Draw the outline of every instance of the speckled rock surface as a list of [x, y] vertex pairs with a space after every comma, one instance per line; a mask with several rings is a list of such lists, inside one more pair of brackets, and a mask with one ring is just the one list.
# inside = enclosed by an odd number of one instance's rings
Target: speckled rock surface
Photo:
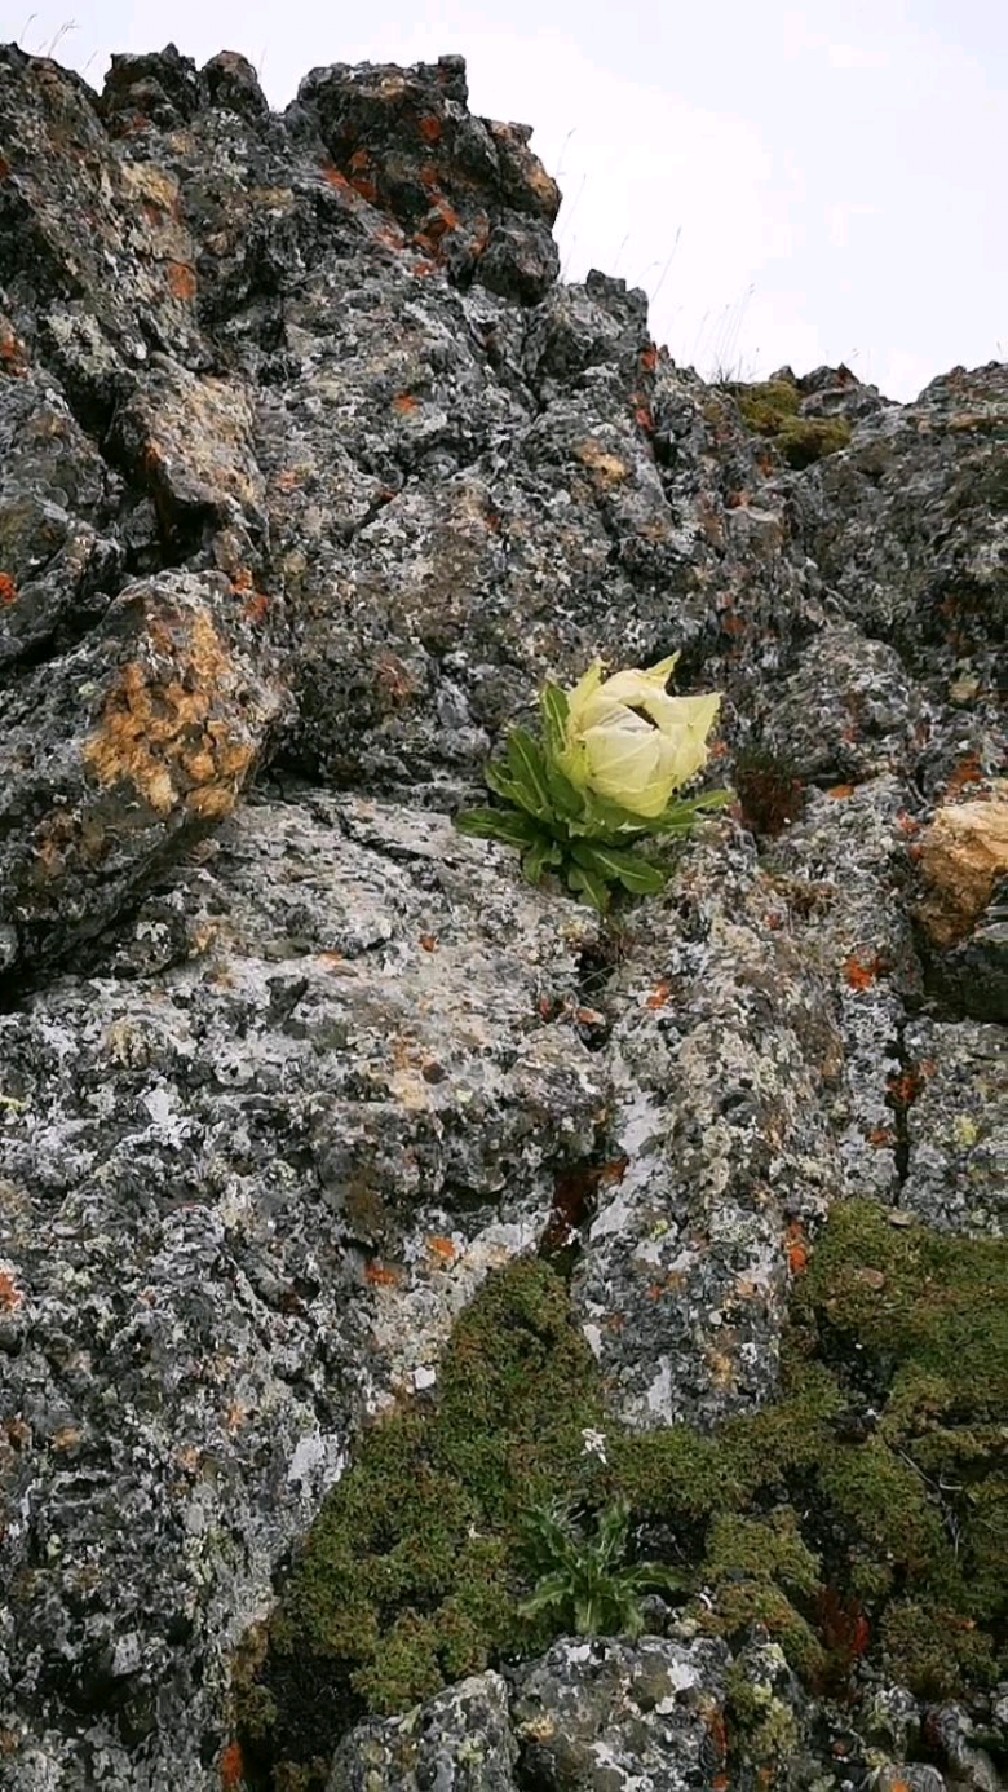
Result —
[[[742, 416], [744, 394], [708, 387], [649, 340], [646, 297], [599, 273], [564, 287], [551, 231], [560, 196], [518, 127], [469, 113], [463, 64], [315, 69], [284, 116], [271, 115], [243, 58], [116, 57], [101, 97], [55, 64], [0, 51], [0, 1783], [16, 1792], [234, 1787], [245, 1778], [229, 1701], [235, 1654], [268, 1615], [283, 1565], [350, 1461], [364, 1420], [434, 1388], [447, 1332], [488, 1272], [566, 1226], [571, 1295], [615, 1413], [634, 1430], [715, 1423], [773, 1400], [787, 1299], [831, 1204], [867, 1193], [904, 1221], [995, 1240], [1005, 1233], [1004, 921], [998, 878], [941, 939], [924, 925], [935, 850], [964, 807], [995, 809], [1006, 744], [997, 686], [1006, 604], [1006, 368], [953, 371], [901, 408], [839, 368], [800, 381], [802, 416], [849, 423], [849, 445], [797, 472]], [[670, 1633], [636, 1643], [559, 1641], [544, 1660], [451, 1686], [412, 1716], [368, 1721], [340, 1741], [331, 1786], [648, 1788], [756, 1783], [994, 1786], [1008, 1752], [1008, 1701], [904, 1711], [879, 1654], [844, 1736], [760, 1635], [725, 1643]], [[736, 784], [739, 804], [690, 846], [665, 896], [629, 913], [615, 945], [567, 896], [522, 886], [509, 853], [455, 835], [449, 816], [546, 674], [571, 679], [596, 655], [643, 664], [681, 649], [678, 689], [726, 692], [716, 777]], [[718, 1722], [730, 1675], [766, 1752], [738, 1750]], [[557, 1200], [573, 1170], [593, 1191], [577, 1215]]]
[[417, 1707], [408, 1715], [358, 1726], [337, 1748], [327, 1792], [395, 1792], [417, 1792], [426, 1787], [458, 1788], [460, 1792], [511, 1792], [518, 1745], [512, 1729], [507, 1685], [500, 1675], [490, 1672], [461, 1681], [424, 1707]]

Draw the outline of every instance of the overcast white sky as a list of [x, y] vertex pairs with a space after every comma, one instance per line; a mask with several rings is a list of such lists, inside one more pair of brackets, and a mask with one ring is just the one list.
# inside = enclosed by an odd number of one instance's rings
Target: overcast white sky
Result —
[[565, 192], [556, 232], [568, 279], [595, 265], [649, 291], [653, 334], [681, 362], [753, 378], [789, 361], [796, 371], [843, 360], [894, 398], [910, 398], [939, 371], [1008, 357], [1008, 4], [1003, 0], [609, 0], [379, 0], [343, 7], [320, 0], [52, 0], [0, 0], [0, 37], [72, 64], [100, 87], [112, 51], [159, 49], [169, 37], [200, 64], [222, 47], [240, 50], [255, 64], [272, 105], [285, 106], [310, 67], [335, 61], [387, 60], [406, 63], [458, 51], [467, 57], [472, 110], [534, 125], [533, 146]]

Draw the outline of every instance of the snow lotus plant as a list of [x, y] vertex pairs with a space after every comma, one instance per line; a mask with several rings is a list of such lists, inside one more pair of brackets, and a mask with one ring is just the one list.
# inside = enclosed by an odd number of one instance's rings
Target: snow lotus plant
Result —
[[532, 1508], [524, 1515], [522, 1549], [526, 1571], [535, 1579], [535, 1590], [519, 1606], [520, 1615], [530, 1618], [545, 1617], [562, 1631], [585, 1636], [639, 1636], [645, 1627], [639, 1600], [648, 1593], [681, 1594], [684, 1583], [681, 1575], [657, 1562], [628, 1566], [625, 1561], [629, 1545], [629, 1506], [620, 1498], [599, 1516], [595, 1540], [586, 1539], [575, 1525], [570, 1507], [564, 1501]]
[[662, 890], [671, 869], [643, 849], [657, 838], [681, 839], [690, 833], [698, 815], [724, 806], [731, 794], [721, 789], [687, 800], [677, 794], [706, 766], [707, 740], [720, 706], [720, 694], [672, 698], [666, 688], [678, 655], [647, 669], [629, 668], [606, 677], [598, 660], [570, 692], [548, 682], [541, 693], [542, 738], [520, 728], [510, 731], [505, 762], [488, 766], [485, 779], [502, 804], [459, 812], [454, 823], [465, 834], [502, 841], [519, 849], [524, 875], [536, 885], [548, 872], [563, 878], [573, 892], [604, 914], [614, 886], [641, 896]]

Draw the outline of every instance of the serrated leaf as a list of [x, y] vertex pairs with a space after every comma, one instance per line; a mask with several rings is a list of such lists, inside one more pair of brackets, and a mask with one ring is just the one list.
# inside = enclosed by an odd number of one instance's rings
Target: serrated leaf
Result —
[[470, 837], [496, 840], [520, 848], [527, 848], [543, 837], [530, 816], [520, 811], [482, 807], [460, 812], [453, 818], [455, 828], [463, 834]]
[[540, 819], [548, 820], [552, 818], [552, 808], [544, 758], [539, 744], [526, 729], [513, 729], [508, 740], [508, 764], [514, 787], [514, 797], [528, 813]]
[[610, 903], [610, 892], [604, 879], [595, 872], [573, 862], [567, 868], [567, 879], [569, 887], [577, 894], [581, 895], [601, 914], [607, 913]]
[[575, 841], [571, 847], [572, 856], [578, 865], [610, 883], [618, 882], [631, 893], [641, 895], [657, 894], [664, 889], [668, 876], [667, 871], [631, 851], [615, 849], [604, 844]]

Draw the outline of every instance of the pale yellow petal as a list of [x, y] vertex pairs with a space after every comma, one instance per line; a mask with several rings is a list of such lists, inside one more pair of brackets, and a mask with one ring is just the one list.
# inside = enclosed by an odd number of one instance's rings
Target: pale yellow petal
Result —
[[602, 662], [598, 658], [568, 694], [568, 732], [572, 734], [584, 726], [584, 711], [601, 685], [603, 678]]
[[609, 698], [630, 705], [643, 706], [655, 696], [664, 694], [669, 679], [680, 655], [676, 654], [647, 669], [629, 668], [615, 674], [605, 681], [604, 691]]

